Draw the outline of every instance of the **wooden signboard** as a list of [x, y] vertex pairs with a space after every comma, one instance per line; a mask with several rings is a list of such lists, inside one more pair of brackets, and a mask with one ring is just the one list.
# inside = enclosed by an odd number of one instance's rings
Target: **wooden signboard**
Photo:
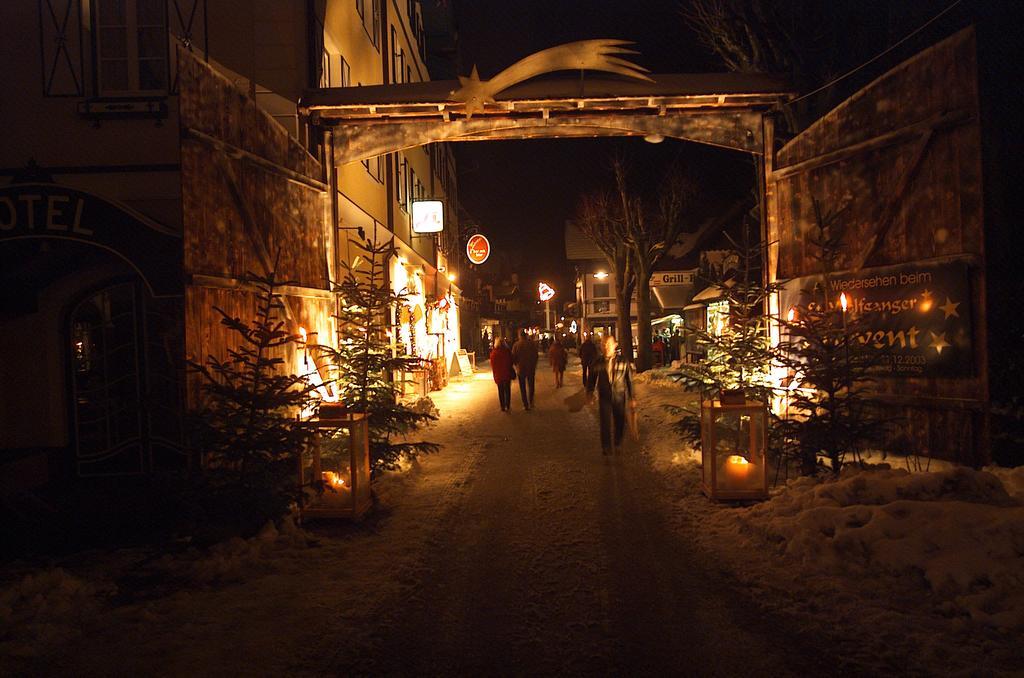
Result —
[[[866, 318], [868, 329], [855, 339], [885, 356], [877, 377], [969, 377], [973, 375], [973, 347], [971, 320], [971, 299], [967, 265], [961, 261], [934, 264], [909, 264], [833, 274], [828, 278], [829, 298], [836, 300], [842, 292], [847, 295], [849, 316]], [[780, 296], [782, 310], [821, 302], [820, 286], [827, 284], [822, 276], [809, 276], [788, 281]]]
[[466, 375], [470, 375], [474, 372], [469, 358], [468, 353], [465, 349], [459, 349], [454, 356], [450, 372], [453, 375], [457, 374]]

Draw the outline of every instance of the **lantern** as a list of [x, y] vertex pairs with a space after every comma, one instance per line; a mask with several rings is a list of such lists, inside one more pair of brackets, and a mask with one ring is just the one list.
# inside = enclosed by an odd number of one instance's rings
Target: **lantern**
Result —
[[[321, 406], [320, 417], [308, 422], [317, 430], [309, 459], [300, 458], [300, 484], [305, 491], [301, 514], [303, 518], [361, 518], [371, 506], [368, 420], [366, 414], [346, 412], [342, 408], [325, 404]], [[320, 482], [324, 491], [318, 495], [311, 490]], [[325, 453], [324, 438], [329, 438], [331, 443]]]
[[718, 400], [702, 401], [701, 412], [702, 465], [702, 489], [708, 497], [714, 500], [760, 500], [768, 497], [766, 452], [767, 444], [767, 407], [764, 403], [749, 400], [739, 404], [725, 404]]

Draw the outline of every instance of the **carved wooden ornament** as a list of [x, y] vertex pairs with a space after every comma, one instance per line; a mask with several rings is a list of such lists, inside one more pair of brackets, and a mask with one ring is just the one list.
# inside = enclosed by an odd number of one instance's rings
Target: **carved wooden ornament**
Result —
[[449, 97], [453, 101], [465, 103], [465, 113], [468, 119], [474, 112], [482, 111], [485, 103], [494, 103], [496, 95], [514, 85], [542, 74], [565, 70], [591, 70], [615, 73], [637, 79], [654, 82], [646, 74], [648, 70], [615, 55], [639, 53], [623, 46], [634, 44], [630, 41], [610, 39], [593, 39], [564, 44], [540, 51], [524, 58], [502, 71], [490, 80], [480, 80], [475, 64], [469, 77], [459, 76], [460, 88], [451, 92]]

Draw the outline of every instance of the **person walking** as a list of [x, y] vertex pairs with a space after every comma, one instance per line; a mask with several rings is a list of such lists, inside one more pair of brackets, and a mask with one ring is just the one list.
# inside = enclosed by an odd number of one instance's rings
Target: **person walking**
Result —
[[582, 371], [582, 376], [583, 386], [586, 387], [588, 383], [588, 379], [591, 365], [597, 357], [597, 349], [592, 338], [586, 338], [582, 343], [578, 351], [578, 355], [580, 359]]
[[538, 359], [538, 349], [536, 343], [530, 338], [525, 330], [521, 330], [519, 340], [512, 346], [512, 362], [516, 369], [524, 409], [528, 411], [533, 407], [535, 388], [535, 375]]
[[628, 417], [630, 426], [635, 427], [635, 402], [633, 397], [632, 370], [629, 362], [616, 355], [617, 343], [614, 337], [608, 335], [604, 340], [601, 353], [591, 367], [587, 387], [587, 400], [592, 402], [595, 389], [598, 397], [598, 408], [602, 453], [608, 455], [621, 444]]
[[563, 377], [567, 362], [567, 353], [560, 341], [554, 339], [548, 351], [548, 359], [555, 377], [555, 384], [556, 388], [561, 388], [563, 384]]
[[494, 347], [490, 354], [490, 362], [493, 378], [497, 386], [500, 407], [503, 412], [510, 412], [511, 394], [511, 381], [513, 377], [513, 369], [512, 354], [503, 338], [495, 339]]

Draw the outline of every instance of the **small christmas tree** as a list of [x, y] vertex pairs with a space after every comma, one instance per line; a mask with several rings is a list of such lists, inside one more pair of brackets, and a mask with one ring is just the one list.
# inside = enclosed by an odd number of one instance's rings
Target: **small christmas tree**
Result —
[[817, 231], [810, 241], [817, 250], [816, 258], [822, 263], [822, 281], [811, 289], [803, 290], [801, 303], [785, 311], [786, 317], [780, 322], [785, 340], [781, 345], [780, 360], [791, 376], [793, 389], [788, 394], [790, 416], [782, 421], [783, 438], [793, 444], [802, 474], [816, 473], [819, 454], [828, 459], [832, 473], [838, 473], [847, 455], [880, 438], [884, 425], [866, 394], [872, 382], [871, 371], [880, 364], [881, 356], [859, 339], [868, 335], [864, 317], [849, 312], [845, 293], [835, 294], [830, 283], [842, 245], [841, 234], [837, 226], [842, 211], [823, 214], [818, 201], [813, 201]]
[[404, 439], [406, 435], [435, 420], [437, 416], [420, 408], [414, 408], [400, 401], [401, 388], [390, 376], [420, 367], [420, 359], [413, 357], [396, 355], [395, 344], [386, 334], [387, 320], [390, 313], [406, 304], [405, 294], [396, 294], [388, 288], [385, 274], [387, 261], [397, 254], [393, 239], [385, 244], [376, 245], [368, 240], [356, 245], [360, 252], [355, 265], [345, 264], [345, 276], [335, 289], [340, 295], [338, 347], [316, 346], [317, 350], [334, 365], [341, 400], [350, 411], [368, 414], [371, 462], [374, 472], [396, 469], [402, 459], [413, 459], [422, 454], [435, 452], [440, 446], [429, 442], [411, 442]]
[[765, 281], [762, 276], [763, 245], [751, 242], [749, 225], [744, 224], [742, 242], [737, 242], [727, 235], [733, 248], [727, 258], [735, 261], [735, 266], [723, 265], [708, 272], [708, 281], [722, 292], [724, 304], [721, 312], [712, 315], [706, 328], [686, 327], [706, 354], [700, 362], [682, 367], [680, 377], [704, 390], [719, 391], [741, 391], [748, 397], [767, 402], [771, 395], [770, 369], [777, 354], [770, 339], [768, 318], [764, 312], [766, 301], [778, 286]]
[[311, 442], [312, 431], [297, 420], [296, 415], [313, 404], [311, 393], [315, 387], [304, 378], [281, 370], [283, 349], [299, 339], [286, 331], [284, 322], [278, 318], [284, 306], [275, 290], [280, 285], [273, 272], [265, 276], [250, 274], [245, 279], [256, 287], [257, 303], [256, 317], [251, 323], [230, 315], [219, 307], [212, 307], [221, 317], [221, 322], [238, 340], [238, 348], [228, 350], [227, 360], [210, 355], [203, 364], [193, 362], [189, 365], [200, 375], [203, 400], [199, 408], [192, 413], [194, 445], [202, 458], [202, 468], [190, 504], [198, 510], [205, 529], [218, 529], [225, 533], [252, 534], [267, 521], [279, 519], [299, 497], [296, 476], [296, 458]]

